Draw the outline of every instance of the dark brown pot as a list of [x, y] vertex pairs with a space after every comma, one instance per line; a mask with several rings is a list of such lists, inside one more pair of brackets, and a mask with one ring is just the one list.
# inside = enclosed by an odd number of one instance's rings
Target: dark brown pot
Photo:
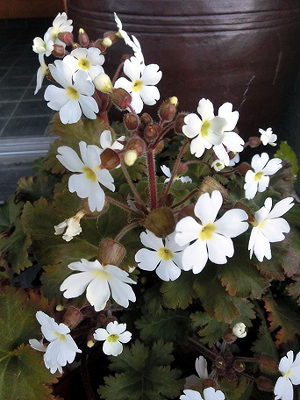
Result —
[[[239, 124], [240, 133], [245, 137], [257, 134], [258, 128], [276, 127], [282, 111], [288, 104], [290, 91], [294, 82], [296, 72], [299, 67], [300, 19], [300, 0], [132, 0], [68, 0], [68, 11], [76, 26], [85, 28], [92, 38], [96, 38], [106, 31], [116, 29], [113, 20], [113, 11], [117, 12], [127, 33], [135, 34], [141, 43], [147, 63], [159, 63], [164, 76], [158, 86], [161, 92], [162, 99], [174, 95], [178, 96], [181, 110], [195, 111], [200, 97], [210, 98], [217, 107], [229, 100], [241, 114]], [[118, 49], [112, 49], [113, 54], [106, 62], [117, 65], [120, 54]], [[124, 52], [128, 53], [130, 49], [124, 47]]]

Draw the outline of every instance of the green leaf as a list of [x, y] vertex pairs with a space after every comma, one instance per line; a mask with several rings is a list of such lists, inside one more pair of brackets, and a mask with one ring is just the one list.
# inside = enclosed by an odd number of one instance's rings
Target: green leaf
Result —
[[195, 329], [199, 329], [197, 332], [201, 338], [201, 342], [210, 346], [214, 345], [217, 342], [222, 338], [228, 326], [226, 323], [217, 321], [209, 316], [206, 312], [197, 312], [190, 315], [191, 321], [192, 319], [192, 324]]
[[236, 381], [232, 379], [224, 379], [220, 380], [220, 388], [224, 393], [226, 397], [226, 399], [235, 400], [249, 400], [252, 393], [253, 387], [253, 383], [243, 377], [241, 377]]
[[99, 388], [100, 397], [106, 400], [159, 400], [172, 399], [178, 397], [184, 382], [178, 379], [180, 372], [170, 368], [170, 363], [174, 360], [171, 354], [172, 346], [159, 341], [150, 348], [139, 342], [135, 342], [130, 348], [126, 346], [123, 352], [119, 356], [112, 359], [110, 369], [117, 372], [114, 376], [104, 377], [105, 386]]
[[251, 349], [252, 351], [258, 355], [260, 355], [263, 353], [267, 354], [272, 357], [276, 359], [278, 359], [278, 355], [276, 347], [273, 339], [268, 329], [265, 319], [264, 315], [261, 310], [260, 312], [259, 310], [259, 317], [261, 318], [261, 322], [258, 333], [258, 337], [254, 343]]
[[177, 309], [175, 308], [186, 309], [192, 302], [193, 294], [193, 290], [192, 288], [195, 275], [190, 271], [188, 272], [183, 272], [180, 277], [176, 280], [172, 282], [164, 282], [162, 285], [160, 290], [163, 295], [163, 300], [165, 305], [170, 308]]
[[293, 279], [295, 281], [287, 286], [287, 291], [289, 295], [297, 300], [298, 305], [300, 305], [300, 275], [296, 275], [298, 276], [293, 276]]
[[292, 166], [292, 173], [296, 176], [299, 171], [299, 165], [296, 154], [292, 148], [286, 141], [282, 141], [279, 148], [274, 155], [274, 157], [277, 157], [283, 160], [285, 160], [289, 161]]
[[45, 173], [39, 172], [36, 176], [22, 177], [18, 181], [18, 185], [16, 190], [15, 197], [17, 201], [28, 201], [32, 202], [37, 200], [41, 197], [50, 198], [52, 194], [53, 188], [57, 180], [53, 175], [49, 175]]

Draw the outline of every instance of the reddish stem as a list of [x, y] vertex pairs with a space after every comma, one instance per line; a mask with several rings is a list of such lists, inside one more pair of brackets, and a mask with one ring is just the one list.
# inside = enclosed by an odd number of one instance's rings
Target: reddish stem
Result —
[[124, 61], [120, 63], [113, 77], [112, 82], [113, 87], [120, 74], [122, 68], [125, 62], [126, 61]]
[[157, 206], [157, 199], [156, 180], [155, 165], [154, 154], [154, 150], [152, 149], [148, 149], [147, 152], [148, 175], [149, 182], [150, 200], [150, 206], [151, 210], [156, 208]]

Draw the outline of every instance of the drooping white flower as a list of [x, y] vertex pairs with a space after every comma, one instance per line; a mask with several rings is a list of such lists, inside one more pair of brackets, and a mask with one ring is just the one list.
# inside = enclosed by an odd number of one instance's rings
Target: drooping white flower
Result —
[[85, 259], [81, 259], [81, 261], [71, 263], [67, 266], [72, 270], [81, 272], [72, 274], [65, 279], [60, 288], [65, 298], [74, 298], [79, 296], [86, 290], [86, 297], [90, 304], [94, 307], [96, 311], [100, 311], [104, 309], [107, 302], [111, 296], [118, 304], [126, 308], [128, 307], [130, 301], [135, 302], [136, 298], [134, 292], [129, 284], [133, 284], [137, 283], [130, 278], [127, 272], [114, 265], [108, 265], [104, 266], [97, 260], [91, 262]]
[[32, 48], [35, 53], [39, 54], [43, 54], [47, 56], [48, 57], [52, 52], [54, 47], [54, 43], [49, 34], [47, 32], [44, 36], [44, 39], [43, 39], [39, 37], [34, 38]]
[[44, 338], [50, 343], [46, 346], [44, 345], [42, 341], [40, 342], [35, 339], [30, 339], [29, 342], [34, 349], [40, 351], [45, 352], [44, 357], [45, 366], [49, 369], [51, 373], [55, 373], [57, 369], [62, 374], [62, 369], [67, 363], [71, 363], [75, 360], [76, 353], [81, 353], [81, 350], [77, 346], [70, 334], [70, 330], [67, 325], [63, 324], [64, 323], [57, 324], [54, 319], [50, 317], [42, 311], [37, 311], [36, 317], [41, 326], [41, 330]]
[[54, 20], [53, 21], [52, 26], [48, 29], [46, 33], [51, 37], [55, 44], [57, 44], [65, 46], [63, 42], [58, 39], [58, 34], [62, 32], [71, 32], [73, 31], [72, 20], [69, 20], [66, 13], [64, 12], [62, 13], [58, 13]]
[[261, 129], [259, 129], [259, 132], [261, 135], [260, 139], [263, 145], [265, 146], [269, 144], [272, 146], [276, 146], [278, 144], [276, 143], [275, 143], [277, 139], [277, 135], [275, 133], [274, 135], [271, 127], [270, 127], [265, 130]]
[[293, 197], [288, 197], [278, 202], [272, 210], [272, 200], [270, 197], [265, 200], [264, 206], [255, 213], [255, 219], [251, 233], [248, 246], [248, 250], [250, 250], [250, 258], [251, 260], [253, 252], [261, 263], [265, 256], [269, 261], [272, 257], [270, 243], [278, 242], [285, 239], [284, 233], [288, 233], [290, 231], [290, 227], [286, 220], [280, 217], [293, 207]]
[[270, 178], [268, 177], [275, 174], [282, 166], [282, 160], [278, 158], [274, 158], [269, 161], [269, 155], [266, 153], [262, 153], [261, 155], [257, 154], [253, 156], [251, 163], [252, 170], [248, 170], [245, 176], [245, 182], [244, 186], [245, 192], [245, 197], [248, 199], [253, 199], [257, 192], [264, 192], [269, 185]]
[[203, 356], [199, 356], [195, 361], [195, 369], [197, 373], [200, 378], [208, 378], [207, 363], [206, 359]]
[[224, 118], [214, 116], [214, 111], [212, 103], [207, 99], [202, 98], [199, 102], [197, 111], [201, 118], [195, 113], [188, 114], [184, 119], [184, 124], [182, 130], [185, 136], [191, 139], [190, 148], [191, 153], [197, 157], [201, 157], [205, 150], [210, 148], [215, 145], [218, 145], [222, 143], [222, 133], [227, 123]]
[[63, 234], [62, 239], [68, 242], [72, 240], [75, 236], [79, 235], [82, 231], [81, 224], [80, 226], [80, 221], [85, 214], [85, 212], [81, 210], [72, 217], [65, 220], [59, 224], [55, 226], [54, 227], [55, 231], [55, 235], [59, 235]]
[[143, 104], [150, 105], [154, 105], [160, 98], [160, 93], [155, 85], [161, 80], [162, 74], [157, 64], [151, 64], [146, 66], [140, 63], [136, 57], [131, 57], [130, 60], [125, 61], [123, 69], [124, 73], [129, 79], [122, 77], [117, 80], [114, 86], [116, 88], [122, 88], [131, 94], [132, 99], [131, 104], [132, 107], [136, 113], [140, 113], [143, 108]]
[[41, 89], [44, 78], [46, 75], [48, 70], [48, 66], [46, 64], [44, 60], [44, 54], [40, 53], [38, 57], [39, 59], [40, 66], [38, 69], [37, 74], [37, 78], [36, 87], [34, 93], [34, 95], [37, 94], [40, 89]]
[[203, 390], [203, 398], [201, 395], [198, 391], [187, 389], [183, 391], [184, 393], [185, 394], [180, 396], [180, 400], [225, 400], [225, 396], [223, 392], [219, 390], [217, 390], [211, 387], [210, 387]]
[[125, 136], [122, 136], [113, 142], [112, 139], [111, 131], [109, 130], [104, 130], [100, 135], [100, 143], [101, 149], [102, 151], [109, 148], [109, 149], [116, 150], [121, 150], [125, 147], [124, 146], [121, 142], [125, 140]]
[[[167, 166], [163, 165], [162, 164], [161, 169], [162, 171], [167, 178], [164, 181], [164, 183], [166, 183], [170, 181], [171, 176], [171, 172], [169, 168]], [[191, 183], [192, 181], [192, 179], [190, 177], [186, 176], [175, 176], [174, 179], [174, 181], [180, 180], [183, 183]]]
[[94, 339], [100, 341], [104, 341], [103, 346], [103, 352], [108, 355], [117, 356], [122, 353], [123, 349], [122, 343], [127, 343], [131, 340], [132, 334], [128, 331], [126, 331], [126, 323], [122, 323], [120, 324], [116, 321], [108, 323], [105, 329], [101, 328], [97, 329], [94, 334]]
[[97, 146], [89, 145], [82, 141], [79, 144], [81, 159], [73, 149], [67, 146], [62, 146], [58, 148], [58, 153], [57, 158], [65, 168], [72, 172], [77, 173], [70, 175], [68, 183], [68, 187], [71, 193], [76, 192], [80, 198], [87, 198], [89, 207], [91, 211], [100, 211], [103, 209], [105, 201], [105, 194], [100, 184], [112, 191], [115, 191], [114, 180], [110, 173], [107, 169], [101, 169], [100, 150]]
[[285, 357], [281, 358], [279, 365], [279, 370], [283, 376], [279, 377], [277, 380], [274, 388], [275, 400], [294, 400], [294, 394], [293, 385], [300, 385], [300, 351], [296, 356], [294, 361], [294, 355], [293, 351], [289, 351]]
[[211, 165], [211, 166], [214, 170], [218, 172], [224, 169], [225, 168], [225, 164], [222, 160], [216, 159], [218, 160], [213, 161]]
[[73, 80], [72, 76], [73, 74], [71, 69], [61, 60], [57, 60], [53, 63], [56, 65], [50, 64], [48, 66], [52, 76], [63, 88], [59, 88], [53, 85], [49, 85], [46, 89], [44, 96], [47, 102], [48, 107], [59, 112], [60, 120], [65, 124], [74, 123], [78, 122], [81, 117], [82, 113], [89, 119], [96, 119], [96, 113], [99, 111], [97, 103], [92, 96], [94, 94], [95, 88], [92, 82], [88, 80], [85, 72], [81, 70], [76, 73]]
[[238, 152], [236, 153], [234, 153], [233, 159], [232, 157], [229, 161], [229, 164], [227, 165], [231, 166], [235, 166], [234, 165], [240, 162], [240, 156]]
[[246, 326], [244, 323], [240, 322], [234, 325], [232, 329], [233, 334], [238, 338], [242, 338], [246, 337], [247, 333]]
[[92, 80], [98, 75], [104, 71], [102, 66], [105, 60], [104, 56], [101, 53], [99, 49], [94, 47], [87, 48], [77, 48], [73, 50], [70, 54], [64, 57], [64, 63], [71, 69], [73, 73], [77, 73], [78, 70], [84, 71], [88, 75], [89, 75]]
[[156, 269], [156, 273], [159, 277], [161, 279], [165, 281], [173, 281], [180, 277], [182, 265], [182, 252], [184, 247], [177, 244], [174, 239], [175, 237], [175, 232], [165, 238], [166, 239], [158, 238], [155, 234], [148, 230], [141, 233], [140, 238], [142, 244], [149, 248], [143, 248], [138, 251], [135, 256], [135, 260], [138, 264], [138, 267], [147, 271], [152, 271]]
[[210, 197], [209, 193], [205, 193], [200, 196], [194, 208], [194, 213], [202, 223], [198, 223], [192, 216], [185, 217], [178, 222], [176, 226], [176, 230], [175, 241], [180, 245], [189, 245], [183, 250], [182, 262], [183, 270], [187, 271], [192, 269], [195, 274], [201, 272], [209, 259], [216, 264], [224, 264], [228, 261], [226, 257], [232, 257], [234, 253], [233, 243], [231, 239], [241, 234], [247, 230], [248, 224], [246, 221], [248, 217], [245, 211], [240, 209], [233, 209], [226, 211], [220, 219], [216, 220], [218, 212], [222, 205], [223, 200], [220, 191], [214, 190]]

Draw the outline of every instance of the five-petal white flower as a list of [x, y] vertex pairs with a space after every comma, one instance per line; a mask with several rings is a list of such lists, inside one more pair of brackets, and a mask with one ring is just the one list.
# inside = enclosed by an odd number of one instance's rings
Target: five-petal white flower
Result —
[[146, 66], [140, 63], [136, 57], [131, 57], [130, 60], [125, 61], [123, 69], [124, 73], [130, 80], [122, 77], [117, 80], [114, 86], [116, 88], [122, 88], [131, 94], [132, 99], [131, 104], [136, 113], [140, 113], [143, 108], [143, 102], [147, 105], [154, 105], [160, 98], [160, 93], [155, 85], [161, 80], [162, 74], [157, 64], [150, 64]]
[[[167, 178], [164, 181], [164, 183], [166, 183], [170, 181], [171, 176], [171, 172], [169, 168], [167, 166], [163, 165], [162, 164], [161, 169], [162, 171]], [[179, 180], [183, 183], [191, 183], [192, 181], [192, 179], [191, 178], [187, 176], [183, 176], [179, 177], [180, 176], [175, 176], [174, 181], [178, 181]]]
[[48, 33], [45, 33], [44, 38], [45, 39], [43, 39], [39, 37], [34, 38], [32, 48], [35, 53], [39, 54], [43, 54], [47, 56], [48, 57], [51, 53], [54, 47], [54, 45], [53, 41]]
[[215, 189], [210, 196], [209, 193], [205, 193], [200, 196], [194, 208], [194, 212], [196, 216], [202, 223], [198, 223], [192, 216], [185, 217], [178, 222], [176, 226], [176, 230], [175, 241], [180, 245], [185, 245], [190, 244], [183, 250], [182, 262], [183, 270], [187, 271], [192, 269], [195, 274], [201, 272], [209, 259], [216, 264], [224, 264], [228, 261], [226, 257], [232, 257], [234, 253], [233, 243], [231, 239], [241, 234], [247, 230], [248, 224], [246, 221], [248, 217], [246, 211], [239, 209], [233, 209], [226, 211], [220, 219], [215, 220], [223, 201], [221, 193]]
[[187, 389], [183, 391], [184, 394], [180, 396], [180, 400], [225, 400], [225, 396], [223, 392], [219, 390], [217, 390], [211, 387], [209, 387], [203, 390], [203, 398], [201, 395], [198, 391]]
[[103, 190], [99, 184], [100, 183], [111, 191], [115, 190], [113, 178], [107, 169], [101, 169], [101, 165], [100, 155], [101, 151], [96, 145], [88, 145], [82, 141], [79, 144], [82, 161], [73, 149], [67, 146], [62, 146], [57, 149], [59, 154], [56, 156], [57, 158], [65, 168], [72, 172], [77, 172], [69, 177], [68, 186], [71, 193], [76, 192], [80, 198], [88, 198], [88, 204], [91, 211], [100, 211], [103, 209], [105, 201], [105, 195]]
[[46, 89], [44, 96], [47, 102], [48, 107], [59, 112], [62, 123], [69, 124], [78, 122], [81, 117], [82, 113], [89, 119], [96, 119], [96, 113], [99, 111], [97, 103], [92, 96], [95, 90], [94, 84], [88, 80], [85, 71], [79, 70], [72, 79], [73, 73], [72, 71], [63, 60], [57, 60], [48, 66], [52, 76], [63, 88], [60, 88], [54, 85], [49, 85]]
[[282, 160], [278, 158], [274, 158], [269, 161], [269, 155], [266, 153], [262, 153], [261, 155], [257, 154], [253, 156], [251, 163], [252, 170], [248, 170], [245, 176], [245, 182], [244, 186], [245, 192], [245, 197], [248, 199], [253, 199], [257, 192], [264, 192], [269, 185], [270, 180], [269, 176], [275, 174], [282, 166]]
[[141, 232], [140, 239], [143, 245], [150, 249], [143, 248], [138, 251], [135, 256], [135, 260], [140, 268], [147, 271], [152, 271], [156, 268], [156, 273], [161, 280], [168, 281], [173, 281], [180, 277], [182, 265], [182, 252], [184, 247], [177, 244], [174, 239], [175, 237], [175, 232], [169, 235], [165, 239], [159, 238], [155, 234], [148, 230], [145, 232]]
[[271, 210], [272, 206], [272, 200], [270, 197], [265, 200], [264, 206], [255, 213], [255, 219], [251, 233], [248, 246], [248, 250], [250, 250], [250, 258], [252, 258], [253, 252], [261, 263], [265, 256], [269, 261], [272, 257], [270, 243], [278, 242], [285, 239], [284, 233], [288, 233], [290, 229], [289, 225], [286, 220], [280, 217], [293, 207], [293, 197], [288, 197], [280, 201], [274, 206], [273, 210]]
[[272, 146], [276, 146], [277, 144], [275, 143], [277, 139], [277, 135], [275, 134], [273, 134], [272, 127], [271, 129], [270, 127], [265, 130], [261, 129], [259, 129], [259, 132], [261, 135], [260, 139], [263, 145], [265, 146], [269, 144]]
[[285, 357], [281, 358], [279, 365], [279, 370], [283, 376], [279, 377], [277, 380], [274, 388], [275, 400], [293, 400], [294, 396], [293, 385], [300, 385], [300, 351], [296, 356], [294, 361], [294, 355], [293, 351], [289, 351]]
[[64, 43], [58, 39], [58, 34], [62, 32], [71, 32], [73, 31], [72, 20], [69, 20], [66, 13], [64, 12], [62, 13], [58, 13], [54, 20], [53, 21], [52, 26], [48, 29], [46, 33], [51, 37], [55, 44], [57, 44], [65, 46], [65, 43]]
[[67, 266], [72, 270], [81, 272], [72, 274], [66, 278], [60, 287], [60, 291], [64, 291], [64, 298], [74, 298], [80, 296], [86, 289], [86, 297], [90, 304], [94, 307], [96, 311], [100, 311], [104, 309], [107, 302], [111, 296], [118, 304], [126, 308], [128, 307], [130, 301], [135, 302], [136, 298], [134, 292], [129, 284], [133, 284], [137, 283], [130, 278], [127, 272], [114, 265], [108, 265], [104, 266], [97, 260], [93, 261], [89, 261], [85, 259], [81, 259], [81, 261], [71, 263]]
[[37, 311], [36, 317], [41, 326], [41, 330], [44, 338], [50, 343], [46, 347], [41, 340], [41, 343], [35, 339], [30, 339], [29, 342], [34, 349], [40, 351], [45, 352], [44, 357], [45, 366], [49, 369], [51, 373], [55, 373], [57, 369], [62, 374], [62, 369], [67, 363], [71, 363], [75, 360], [76, 353], [81, 353], [81, 350], [77, 346], [70, 334], [70, 330], [67, 325], [63, 324], [64, 323], [57, 324], [54, 319], [50, 317], [42, 311]]
[[73, 73], [78, 73], [76, 72], [80, 70], [85, 72], [89, 75], [92, 80], [99, 74], [104, 72], [103, 68], [102, 66], [105, 60], [104, 56], [101, 53], [99, 49], [94, 47], [87, 48], [77, 48], [72, 51], [69, 55], [65, 56], [63, 61], [69, 66]]
[[131, 340], [132, 334], [128, 331], [126, 331], [126, 323], [119, 324], [116, 320], [108, 324], [105, 329], [101, 328], [97, 329], [94, 334], [94, 339], [100, 341], [104, 341], [103, 346], [103, 351], [106, 355], [110, 355], [117, 356], [122, 353], [123, 349], [122, 343], [127, 343]]

